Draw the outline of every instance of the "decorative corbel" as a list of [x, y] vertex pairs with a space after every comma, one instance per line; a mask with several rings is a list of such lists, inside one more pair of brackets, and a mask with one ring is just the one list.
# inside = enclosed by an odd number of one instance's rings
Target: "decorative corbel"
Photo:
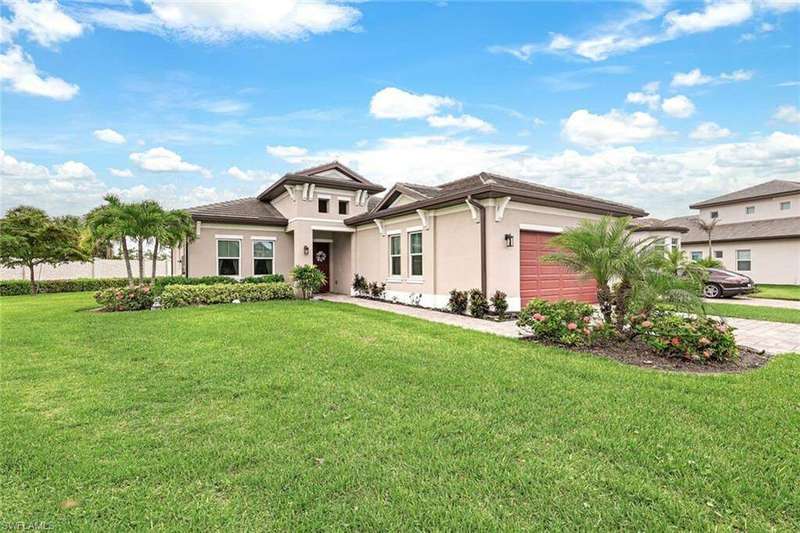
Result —
[[421, 224], [424, 230], [428, 230], [429, 228], [429, 212], [421, 209], [417, 209], [416, 212], [420, 218], [421, 222]]
[[284, 185], [284, 186], [286, 190], [289, 195], [292, 202], [296, 202], [295, 190], [293, 185]]
[[307, 201], [309, 198], [308, 194], [309, 190], [309, 183], [304, 183], [303, 185], [302, 196], [302, 200]]
[[480, 223], [480, 216], [478, 211], [476, 207], [471, 203], [470, 199], [466, 199], [465, 202], [469, 208], [471, 213], [472, 220], [476, 223]]
[[499, 203], [496, 204], [495, 211], [495, 222], [501, 222], [504, 216], [504, 213], [507, 206], [511, 199], [509, 195], [499, 200]]
[[360, 190], [356, 190], [354, 200], [355, 206], [361, 206], [361, 202], [360, 200], [362, 191]]
[[311, 184], [310, 185], [308, 195], [308, 199], [309, 201], [313, 200], [316, 186], [317, 185], [313, 183]]
[[361, 204], [362, 206], [366, 206], [368, 202], [367, 202], [369, 194], [368, 191], [364, 190], [363, 189], [361, 196]]
[[386, 234], [385, 229], [383, 224], [383, 220], [379, 219], [375, 219], [373, 220], [377, 227], [381, 236], [385, 236]]
[[197, 222], [196, 220], [196, 236], [199, 237], [201, 233], [202, 227], [202, 222], [198, 220]]

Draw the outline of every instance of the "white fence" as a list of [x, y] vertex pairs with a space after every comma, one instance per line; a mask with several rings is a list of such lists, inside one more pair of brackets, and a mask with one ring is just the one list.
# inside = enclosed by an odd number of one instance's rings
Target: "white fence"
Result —
[[[71, 279], [82, 278], [122, 278], [127, 276], [124, 259], [95, 259], [94, 262], [71, 262], [54, 267], [47, 265], [35, 266], [34, 273], [37, 280]], [[27, 268], [21, 267], [11, 269], [0, 267], [0, 280], [6, 280], [21, 279], [28, 280], [30, 276]], [[156, 271], [158, 276], [171, 275], [170, 260], [162, 260], [157, 262]], [[145, 276], [150, 276], [152, 269], [152, 260], [145, 260]], [[137, 260], [131, 260], [131, 266], [134, 276], [138, 276], [138, 264]]]

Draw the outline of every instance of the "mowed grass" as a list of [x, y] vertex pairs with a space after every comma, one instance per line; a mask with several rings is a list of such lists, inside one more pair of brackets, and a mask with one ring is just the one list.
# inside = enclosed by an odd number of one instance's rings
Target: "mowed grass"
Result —
[[718, 303], [705, 303], [704, 308], [708, 314], [726, 317], [740, 318], [778, 322], [800, 324], [800, 310], [792, 309], [746, 305], [731, 303]]
[[59, 530], [187, 529], [204, 530], [362, 530], [437, 529], [794, 530], [800, 529], [800, 355], [785, 355], [758, 371], [739, 375], [680, 375], [640, 369], [593, 357], [341, 304], [291, 301], [113, 314], [88, 312], [94, 303], [88, 293], [0, 299], [2, 335], [2, 431], [0, 523], [46, 523]]
[[800, 300], [800, 285], [770, 285], [758, 284], [758, 292], [750, 294], [751, 297], [758, 298], [766, 298], [792, 300]]

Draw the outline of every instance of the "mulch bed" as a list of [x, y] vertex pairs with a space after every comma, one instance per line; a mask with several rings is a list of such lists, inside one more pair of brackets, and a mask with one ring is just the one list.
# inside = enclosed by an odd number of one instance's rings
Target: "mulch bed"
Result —
[[726, 362], [714, 361], [697, 362], [675, 357], [665, 357], [654, 351], [642, 341], [635, 339], [628, 341], [618, 341], [590, 347], [573, 348], [553, 343], [549, 343], [530, 338], [534, 342], [573, 350], [588, 353], [627, 364], [647, 368], [669, 371], [693, 373], [734, 373], [747, 371], [763, 366], [772, 358], [771, 354], [743, 346], [739, 347], [739, 360]]

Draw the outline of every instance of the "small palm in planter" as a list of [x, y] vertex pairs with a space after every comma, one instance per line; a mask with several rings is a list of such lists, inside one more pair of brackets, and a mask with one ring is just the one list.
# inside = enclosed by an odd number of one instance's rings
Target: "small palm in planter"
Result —
[[326, 275], [314, 265], [296, 265], [292, 270], [292, 277], [297, 288], [301, 290], [304, 299], [310, 298], [326, 281]]

